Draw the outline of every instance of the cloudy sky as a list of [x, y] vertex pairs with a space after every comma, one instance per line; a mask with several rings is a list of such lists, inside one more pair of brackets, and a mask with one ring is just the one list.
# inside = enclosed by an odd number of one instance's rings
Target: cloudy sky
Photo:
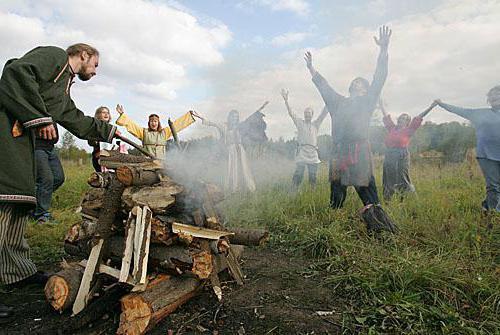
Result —
[[[372, 77], [378, 49], [372, 38], [380, 25], [387, 24], [394, 30], [390, 48], [390, 72], [383, 94], [389, 113], [398, 114], [404, 111], [415, 116], [435, 98], [463, 106], [484, 106], [486, 90], [500, 83], [500, 0], [315, 0], [200, 0], [182, 1], [154, 0], [0, 0], [0, 62], [19, 56], [37, 45], [54, 45], [65, 47], [78, 41], [95, 45], [102, 52], [97, 75], [89, 83], [78, 82], [72, 89], [72, 95], [78, 106], [89, 115], [100, 105], [113, 107], [118, 103], [123, 104], [128, 113], [141, 124], [146, 125], [149, 113], [156, 113], [165, 118], [179, 116], [191, 108], [213, 120], [222, 121], [230, 109], [238, 109], [244, 119], [267, 100], [271, 101], [264, 111], [268, 125], [268, 134], [273, 138], [294, 136], [293, 124], [288, 118], [279, 92], [282, 87], [290, 89], [291, 106], [300, 114], [307, 105], [318, 111], [322, 108], [321, 98], [313, 86], [303, 60], [305, 50], [313, 52], [315, 66], [338, 92], [345, 94], [350, 81], [357, 76]], [[212, 133], [199, 123], [182, 133], [182, 138], [197, 137]], [[437, 109], [428, 119], [437, 122], [461, 120]], [[329, 132], [329, 122], [325, 122], [321, 131]]]

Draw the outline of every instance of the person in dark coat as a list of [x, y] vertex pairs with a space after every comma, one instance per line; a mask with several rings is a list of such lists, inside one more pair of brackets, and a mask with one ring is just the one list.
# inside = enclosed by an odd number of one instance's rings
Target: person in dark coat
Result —
[[[20, 287], [29, 283], [43, 284], [47, 279], [47, 275], [37, 271], [35, 264], [29, 259], [29, 247], [24, 238], [25, 230], [30, 211], [37, 205], [35, 181], [35, 132], [41, 139], [52, 140], [58, 136], [54, 123], [61, 125], [77, 137], [84, 139], [111, 142], [117, 132], [116, 127], [109, 124], [84, 115], [75, 105], [70, 95], [70, 89], [76, 75], [83, 81], [90, 80], [96, 73], [100, 53], [94, 48], [85, 44], [76, 44], [65, 50], [54, 46], [38, 47], [30, 51], [20, 58], [10, 60], [5, 64], [0, 80], [0, 140], [3, 156], [9, 158], [0, 160], [0, 284]], [[8, 317], [13, 311], [4, 305], [0, 305], [0, 317]]]
[[370, 119], [378, 103], [380, 95], [388, 74], [388, 48], [392, 31], [387, 27], [380, 27], [379, 38], [374, 40], [380, 49], [376, 67], [372, 82], [360, 77], [354, 79], [349, 88], [349, 97], [343, 96], [333, 89], [325, 78], [313, 67], [312, 54], [308, 51], [305, 56], [306, 64], [312, 76], [312, 80], [322, 97], [331, 116], [333, 145], [332, 159], [330, 161], [330, 170], [331, 192], [330, 203], [332, 208], [341, 208], [346, 198], [348, 186], [353, 186], [365, 206], [371, 204], [378, 204], [379, 200], [373, 172], [372, 155], [368, 137]]

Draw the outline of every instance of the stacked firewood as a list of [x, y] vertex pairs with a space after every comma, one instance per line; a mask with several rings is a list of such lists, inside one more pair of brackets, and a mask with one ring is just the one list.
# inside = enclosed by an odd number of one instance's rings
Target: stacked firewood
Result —
[[127, 288], [127, 293], [120, 298], [121, 308], [119, 334], [143, 334], [185, 302], [194, 296], [205, 284], [210, 286], [218, 299], [222, 299], [222, 292], [219, 276], [226, 269], [237, 284], [242, 285], [244, 278], [238, 261], [243, 251], [243, 245], [260, 245], [267, 240], [268, 234], [266, 230], [226, 228], [215, 205], [223, 199], [223, 194], [215, 185], [198, 181], [180, 183], [172, 179], [160, 160], [103, 151], [100, 160], [101, 165], [112, 170], [91, 175], [88, 182], [91, 187], [83, 196], [79, 210], [82, 220], [69, 229], [64, 242], [66, 253], [83, 258], [81, 262], [66, 264], [61, 271], [50, 277], [45, 289], [46, 298], [55, 311], [61, 312], [72, 309], [73, 315], [84, 311], [87, 305], [99, 303], [97, 296], [112, 286], [120, 285]]

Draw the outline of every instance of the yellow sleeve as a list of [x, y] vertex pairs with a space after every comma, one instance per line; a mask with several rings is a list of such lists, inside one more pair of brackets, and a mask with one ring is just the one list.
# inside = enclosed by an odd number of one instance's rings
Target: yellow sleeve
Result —
[[122, 113], [116, 121], [116, 124], [120, 126], [125, 126], [128, 132], [137, 138], [142, 141], [144, 137], [144, 128], [143, 128], [138, 125], [132, 120], [124, 113]]
[[[195, 120], [191, 113], [192, 112], [187, 112], [187, 113], [177, 119], [173, 122], [174, 127], [177, 133], [186, 128], [195, 122]], [[170, 128], [168, 126], [168, 122], [165, 128], [164, 126], [165, 135], [167, 139], [171, 137], [172, 136]]]

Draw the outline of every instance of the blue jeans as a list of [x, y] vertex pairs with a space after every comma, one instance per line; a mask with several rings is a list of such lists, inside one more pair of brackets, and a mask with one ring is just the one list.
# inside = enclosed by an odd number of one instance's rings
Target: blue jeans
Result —
[[477, 158], [478, 162], [480, 166], [486, 182], [486, 197], [483, 203], [483, 208], [487, 210], [494, 210], [500, 213], [500, 161], [491, 160], [486, 158]]
[[45, 149], [35, 149], [36, 169], [36, 190], [37, 206], [33, 215], [36, 218], [46, 215], [50, 215], [49, 210], [52, 198], [52, 193], [60, 187], [64, 182], [65, 178], [63, 169], [60, 161], [54, 149], [49, 150]]

